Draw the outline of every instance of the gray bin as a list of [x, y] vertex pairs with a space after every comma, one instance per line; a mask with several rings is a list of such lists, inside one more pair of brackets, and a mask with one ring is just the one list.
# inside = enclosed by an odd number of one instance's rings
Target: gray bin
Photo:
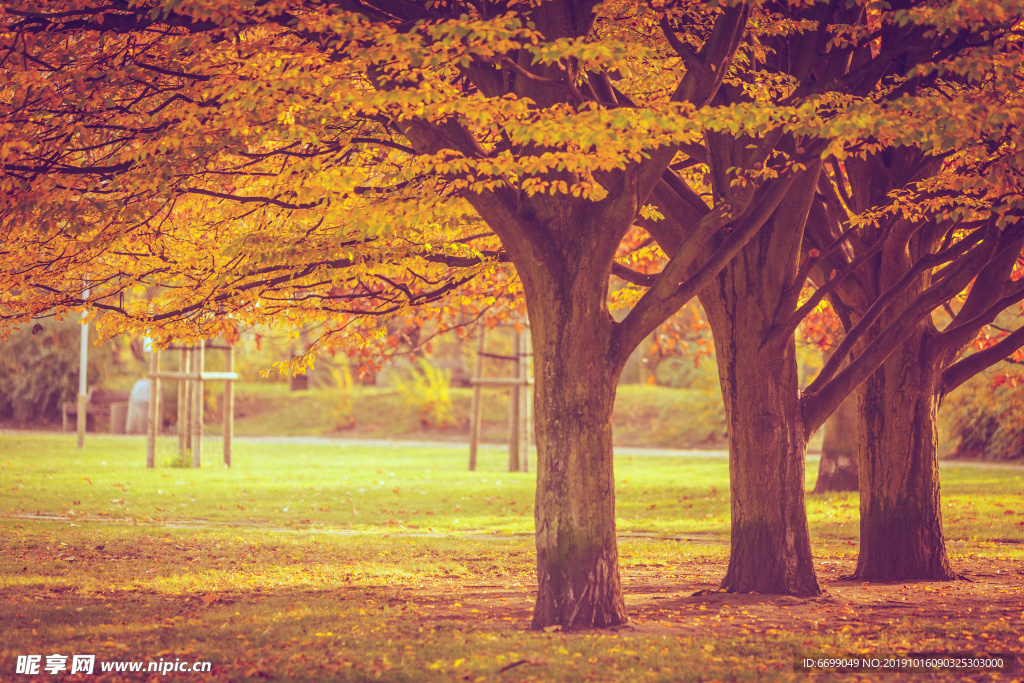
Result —
[[129, 403], [125, 402], [118, 402], [110, 404], [110, 431], [114, 434], [126, 434], [126, 426], [129, 409]]
[[130, 434], [144, 434], [148, 432], [149, 394], [149, 379], [136, 381], [131, 392], [128, 406], [125, 433]]

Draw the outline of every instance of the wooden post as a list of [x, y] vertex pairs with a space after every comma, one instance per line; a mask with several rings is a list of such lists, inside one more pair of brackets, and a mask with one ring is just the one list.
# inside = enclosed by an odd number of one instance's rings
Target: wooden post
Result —
[[157, 420], [158, 380], [155, 375], [159, 372], [159, 353], [155, 347], [151, 349], [150, 365], [148, 418], [147, 423], [147, 468], [153, 468], [155, 464], [155, 451], [157, 428]]
[[[151, 394], [155, 392], [154, 412], [155, 420], [155, 435], [159, 435], [162, 425], [162, 411], [161, 400], [162, 396], [161, 385], [161, 381], [158, 376], [150, 386]], [[159, 373], [160, 351], [155, 348], [153, 352], [156, 357], [156, 367], [157, 373]]]
[[[481, 394], [481, 385], [473, 382], [473, 390], [471, 402], [469, 471], [476, 471], [478, 446], [481, 428], [482, 409]], [[478, 339], [473, 379], [482, 379], [485, 343], [485, 329], [481, 327]]]
[[[231, 454], [234, 424], [234, 383], [233, 379], [226, 379], [225, 384], [223, 402], [223, 418], [224, 466], [230, 468], [231, 464]], [[234, 373], [234, 349], [232, 345], [227, 348], [226, 372]]]
[[[188, 397], [188, 379], [183, 379], [177, 380], [178, 394], [177, 419], [178, 450], [179, 456], [184, 456], [188, 449], [188, 418], [189, 414]], [[188, 349], [179, 349], [179, 372], [188, 374], [190, 357]]]
[[534, 401], [535, 395], [533, 378], [534, 374], [533, 357], [532, 332], [527, 338], [527, 348], [528, 358], [526, 374], [527, 387], [526, 389], [528, 398], [526, 402], [527, 409], [526, 414], [526, 429], [527, 435], [526, 440], [528, 445], [527, 454], [529, 455], [533, 446], [535, 446], [535, 424]]
[[520, 472], [529, 472], [530, 433], [529, 422], [529, 413], [531, 393], [525, 380], [528, 376], [529, 362], [528, 349], [529, 335], [525, 333], [518, 333], [517, 361], [517, 377], [524, 382], [518, 389], [519, 399], [519, 423], [518, 427], [519, 435]]
[[509, 472], [520, 472], [520, 398], [521, 388], [517, 380], [521, 380], [519, 358], [520, 340], [521, 334], [517, 329], [513, 329], [512, 347], [514, 360], [512, 377], [514, 381], [509, 388], [509, 424], [508, 428], [509, 440]]
[[[195, 389], [193, 377], [189, 377], [186, 381], [186, 453], [192, 453], [192, 426], [194, 422], [194, 403]], [[190, 375], [196, 371], [197, 363], [196, 347], [192, 347], [187, 350], [189, 360], [188, 365]]]
[[203, 413], [203, 385], [202, 374], [204, 370], [204, 362], [205, 340], [200, 340], [199, 344], [194, 351], [193, 365], [194, 369], [193, 380], [193, 410], [191, 430], [192, 452], [192, 468], [199, 468], [201, 464]]
[[[476, 469], [479, 439], [482, 421], [482, 410], [481, 389], [486, 386], [493, 387], [507, 387], [509, 391], [509, 417], [508, 428], [509, 450], [509, 472], [528, 471], [529, 451], [532, 431], [531, 422], [532, 393], [529, 388], [534, 382], [529, 376], [530, 340], [526, 334], [514, 329], [511, 348], [514, 353], [510, 356], [485, 353], [484, 334], [482, 330], [478, 342], [475, 373], [471, 380], [474, 391], [471, 404], [470, 427], [470, 460], [469, 467], [471, 471]], [[489, 356], [513, 363], [511, 376], [488, 378], [483, 377], [483, 358]]]

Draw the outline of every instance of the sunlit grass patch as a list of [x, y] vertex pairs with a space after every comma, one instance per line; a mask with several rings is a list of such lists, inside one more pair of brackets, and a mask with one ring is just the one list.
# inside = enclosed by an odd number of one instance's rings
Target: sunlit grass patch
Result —
[[[465, 448], [409, 449], [239, 442], [233, 469], [218, 467], [214, 448], [202, 469], [145, 468], [142, 439], [90, 437], [83, 452], [68, 437], [0, 437], [0, 633], [0, 668], [25, 653], [93, 653], [108, 660], [177, 657], [215, 662], [212, 680], [573, 681], [806, 680], [792, 671], [793, 653], [1015, 647], [1024, 611], [1014, 579], [1024, 558], [1017, 531], [1020, 471], [943, 467], [944, 506], [953, 562], [985, 574], [987, 593], [975, 597], [970, 583], [865, 586], [840, 580], [857, 558], [857, 494], [806, 497], [817, 567], [828, 595], [812, 601], [756, 596], [724, 596], [716, 592], [728, 560], [729, 507], [726, 459], [618, 456], [616, 474], [620, 567], [632, 626], [617, 632], [566, 633], [529, 631], [536, 584], [532, 531], [534, 475], [504, 473], [505, 452], [485, 450], [479, 471], [467, 472]], [[815, 680], [851, 680], [826, 674]]]

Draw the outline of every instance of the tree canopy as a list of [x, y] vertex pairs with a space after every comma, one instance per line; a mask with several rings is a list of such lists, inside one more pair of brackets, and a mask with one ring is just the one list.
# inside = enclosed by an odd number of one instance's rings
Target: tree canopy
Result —
[[[1012, 21], [1008, 6], [939, 12], [859, 6], [818, 26], [831, 62], [846, 60], [859, 45], [880, 41], [887, 20], [912, 37], [832, 80], [787, 72], [770, 63], [781, 42], [803, 34], [818, 20], [799, 4], [753, 7], [693, 4], [561, 3], [132, 3], [7, 4], [5, 8], [4, 229], [7, 240], [5, 319], [75, 305], [88, 280], [99, 309], [117, 313], [117, 330], [229, 312], [243, 323], [265, 316], [393, 312], [406, 305], [436, 300], [455, 284], [476, 276], [497, 247], [490, 230], [497, 230], [511, 256], [523, 250], [499, 224], [501, 215], [527, 207], [535, 216], [564, 203], [611, 206], [630, 181], [648, 191], [668, 157], [692, 197], [736, 215], [752, 212], [772, 177], [819, 157], [837, 158], [901, 142], [938, 154], [978, 142], [979, 128], [991, 143], [1017, 119], [1010, 102], [987, 106], [1016, 74], [1000, 26]], [[711, 199], [704, 137], [708, 130], [763, 139], [726, 171], [731, 202]], [[895, 59], [922, 51], [928, 31], [940, 31], [944, 62], [927, 61], [881, 97], [854, 92], [873, 85]], [[119, 302], [140, 282], [164, 287], [152, 311]], [[911, 83], [943, 76], [953, 96], [943, 102], [914, 92]], [[827, 141], [828, 147], [784, 152], [776, 144], [782, 135]], [[718, 213], [694, 234], [697, 245], [730, 222]], [[709, 102], [723, 81], [744, 95], [721, 105]], [[990, 96], [954, 84], [978, 76], [983, 67]], [[622, 197], [628, 206], [613, 233], [627, 231], [638, 199]], [[424, 270], [421, 278], [404, 268], [412, 259]], [[987, 21], [970, 30], [980, 11]]]

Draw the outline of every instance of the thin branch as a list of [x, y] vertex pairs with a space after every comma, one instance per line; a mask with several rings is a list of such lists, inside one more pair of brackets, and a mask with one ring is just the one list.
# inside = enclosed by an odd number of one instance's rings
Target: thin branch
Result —
[[944, 397], [972, 377], [1000, 361], [1005, 359], [1024, 346], [1024, 326], [1014, 331], [994, 345], [988, 348], [970, 355], [959, 361], [948, 368], [942, 373], [941, 384], [941, 396]]
[[233, 201], [241, 204], [256, 203], [267, 204], [290, 210], [302, 210], [315, 208], [323, 203], [323, 199], [312, 202], [297, 204], [282, 201], [276, 198], [256, 196], [244, 196], [228, 193], [216, 192], [200, 188], [190, 188], [186, 187], [181, 190], [182, 193], [191, 194], [195, 194]]
[[177, 71], [169, 70], [150, 63], [136, 60], [134, 63], [143, 68], [163, 75], [182, 78], [199, 82], [206, 82], [211, 80], [211, 76], [207, 75], [203, 75]]
[[373, 144], [391, 148], [412, 155], [416, 155], [416, 150], [410, 147], [392, 141], [365, 137], [356, 137], [351, 139], [351, 144]]
[[[993, 301], [988, 308], [965, 320], [954, 320], [953, 325], [942, 332], [939, 338], [939, 342], [944, 349], [961, 351], [976, 335], [979, 330], [993, 322], [998, 315], [1009, 307], [1024, 299], [1024, 280], [1011, 283], [1006, 283], [1003, 288], [1003, 296], [997, 300]], [[957, 317], [961, 319], [966, 313], [962, 308]], [[977, 280], [973, 286], [978, 286]]]
[[675, 31], [668, 22], [667, 16], [663, 15], [659, 21], [662, 31], [670, 45], [683, 61], [686, 65], [688, 69], [699, 68], [702, 63], [698, 55], [679, 39]]
[[624, 265], [618, 262], [614, 262], [612, 266], [612, 274], [629, 283], [644, 287], [651, 287], [656, 280], [659, 274], [650, 274], [644, 273], [631, 269]]
[[509, 69], [519, 76], [536, 83], [561, 88], [567, 90], [576, 104], [582, 104], [586, 99], [575, 86], [563, 79], [555, 79], [539, 76], [522, 67], [510, 58], [506, 56], [499, 61], [500, 65]]

